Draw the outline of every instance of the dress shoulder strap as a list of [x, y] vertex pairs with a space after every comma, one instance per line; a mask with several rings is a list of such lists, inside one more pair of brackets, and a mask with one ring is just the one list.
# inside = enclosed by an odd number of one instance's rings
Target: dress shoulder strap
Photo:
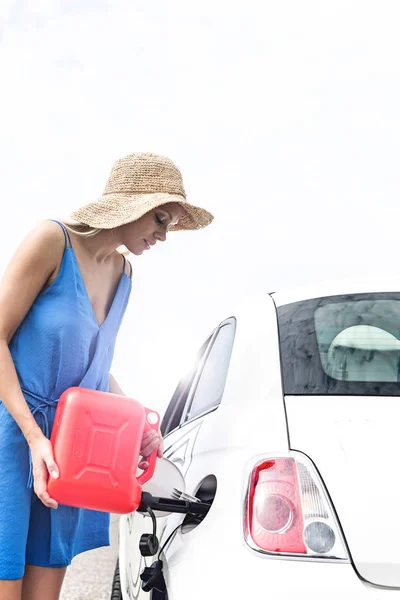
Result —
[[129, 260], [128, 262], [123, 254], [122, 256], [123, 258], [123, 268], [122, 272], [125, 273], [126, 263], [128, 263], [130, 270], [129, 277], [132, 278], [132, 266]]
[[49, 219], [49, 221], [51, 221], [57, 223], [62, 229], [64, 233], [65, 243], [65, 247], [70, 248], [72, 247], [71, 240], [67, 229], [65, 225], [59, 221], [53, 219]]

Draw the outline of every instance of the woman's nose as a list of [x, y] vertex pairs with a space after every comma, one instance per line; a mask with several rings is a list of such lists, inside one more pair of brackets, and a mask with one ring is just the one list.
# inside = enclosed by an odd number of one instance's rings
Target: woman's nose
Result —
[[167, 235], [165, 231], [157, 231], [154, 236], [158, 241], [165, 241], [167, 237]]

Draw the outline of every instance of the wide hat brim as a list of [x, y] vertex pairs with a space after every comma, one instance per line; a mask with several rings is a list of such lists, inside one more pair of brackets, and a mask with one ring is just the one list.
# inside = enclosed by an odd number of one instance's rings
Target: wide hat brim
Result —
[[150, 193], [140, 194], [118, 193], [105, 194], [98, 199], [71, 213], [70, 217], [79, 222], [95, 228], [106, 229], [111, 229], [137, 220], [153, 209], [172, 202], [180, 204], [185, 211], [177, 224], [169, 227], [169, 231], [188, 230], [194, 230], [203, 228], [210, 224], [214, 217], [206, 210], [188, 203], [183, 195], [176, 194], [163, 193]]

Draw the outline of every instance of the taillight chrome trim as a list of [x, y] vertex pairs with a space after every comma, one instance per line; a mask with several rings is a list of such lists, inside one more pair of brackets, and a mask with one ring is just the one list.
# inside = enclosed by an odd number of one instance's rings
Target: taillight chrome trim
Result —
[[[309, 457], [298, 451], [266, 453], [255, 456], [247, 462], [245, 469], [243, 489], [242, 508], [242, 531], [245, 544], [251, 552], [256, 553], [261, 557], [269, 559], [306, 561], [339, 564], [350, 564], [351, 562], [349, 550], [339, 521], [336, 512], [328, 494], [324, 483], [321, 478], [317, 469]], [[341, 544], [346, 556], [345, 558], [328, 556], [323, 556], [319, 554], [295, 554], [287, 552], [280, 552], [268, 551], [261, 548], [253, 541], [250, 531], [249, 520], [249, 516], [247, 508], [249, 500], [249, 492], [253, 473], [259, 464], [269, 460], [276, 460], [279, 459], [292, 459], [296, 462], [304, 463], [311, 474], [313, 479], [317, 484], [330, 515], [329, 521], [334, 528], [334, 532]]]

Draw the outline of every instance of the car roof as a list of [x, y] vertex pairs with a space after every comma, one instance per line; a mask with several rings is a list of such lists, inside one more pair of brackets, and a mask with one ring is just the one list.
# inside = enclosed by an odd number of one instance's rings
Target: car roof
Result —
[[335, 280], [327, 280], [301, 286], [289, 287], [270, 293], [277, 307], [281, 306], [310, 299], [329, 296], [353, 294], [388, 292], [400, 292], [400, 283], [399, 278], [389, 277], [374, 278], [370, 277], [354, 277]]

